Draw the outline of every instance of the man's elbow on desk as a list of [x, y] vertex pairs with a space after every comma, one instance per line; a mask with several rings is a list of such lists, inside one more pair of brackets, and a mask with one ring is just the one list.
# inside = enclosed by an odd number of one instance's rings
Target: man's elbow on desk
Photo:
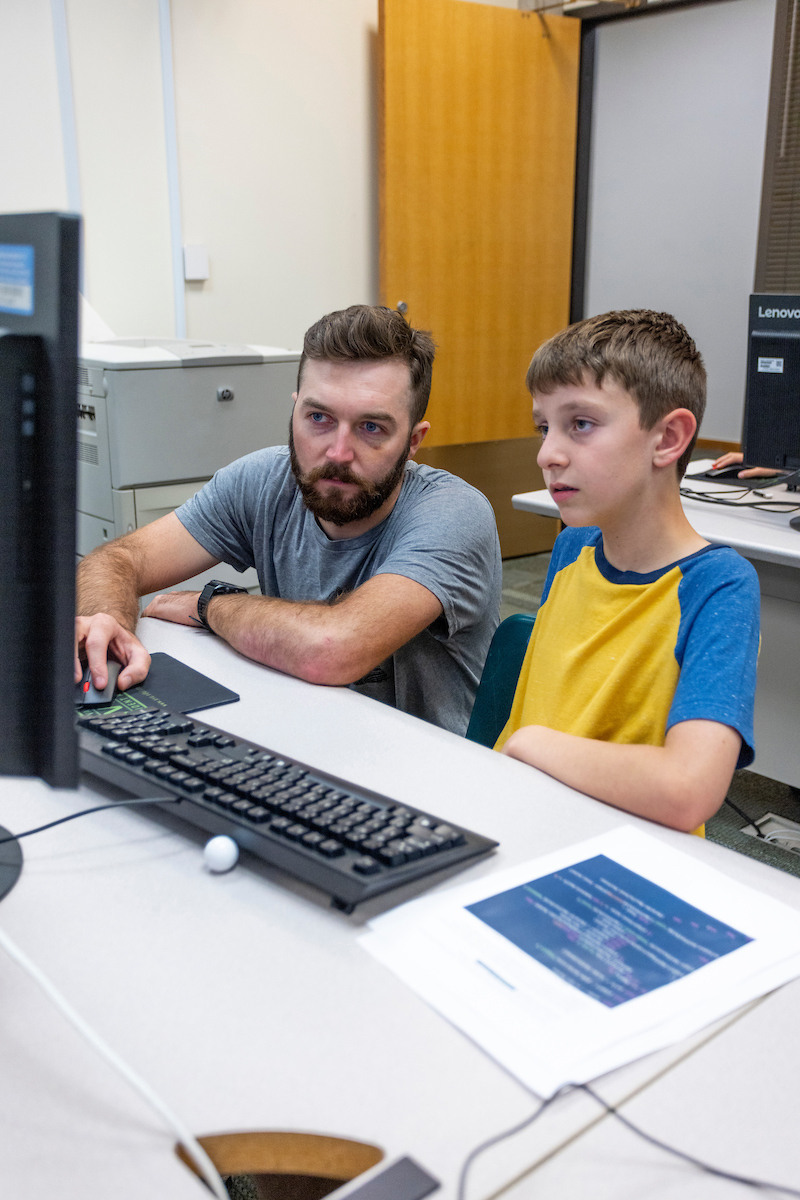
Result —
[[341, 620], [341, 608], [324, 605], [298, 604], [259, 597], [226, 596], [214, 600], [209, 616], [211, 627], [247, 657], [311, 683], [330, 686], [346, 686], [360, 679], [386, 657], [373, 646], [364, 632]]

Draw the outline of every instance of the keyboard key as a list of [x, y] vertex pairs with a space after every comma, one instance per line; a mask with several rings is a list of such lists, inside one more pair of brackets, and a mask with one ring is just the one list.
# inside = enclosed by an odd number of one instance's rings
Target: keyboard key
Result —
[[233, 793], [224, 792], [216, 799], [215, 803], [220, 807], [230, 811], [240, 798]]
[[298, 824], [291, 824], [283, 831], [285, 836], [293, 840], [298, 841], [302, 839], [308, 831], [306, 826]]
[[202, 760], [196, 758], [190, 755], [179, 753], [170, 756], [169, 761], [172, 765], [184, 770], [195, 771]]
[[167, 760], [172, 754], [180, 752], [181, 748], [176, 742], [160, 741], [150, 748], [150, 752], [151, 756], [158, 758], [162, 760]]
[[181, 773], [177, 769], [167, 764], [162, 763], [154, 772], [159, 778], [170, 780], [176, 775]]
[[225, 748], [231, 746], [235, 746], [236, 742], [233, 738], [226, 736], [219, 736], [214, 739], [213, 744], [220, 748]]
[[384, 836], [377, 834], [364, 840], [360, 843], [360, 848], [370, 853], [376, 853], [385, 846], [389, 839], [388, 835]]
[[304, 806], [304, 802], [303, 798], [293, 797], [289, 799], [282, 801], [278, 806], [281, 812], [288, 815], [294, 814], [300, 811]]
[[225, 794], [223, 789], [218, 786], [214, 786], [210, 787], [206, 787], [203, 795], [206, 800], [210, 802], [216, 802], [219, 797]]
[[188, 732], [194, 729], [194, 724], [191, 720], [169, 719], [164, 724], [164, 732], [171, 735]]
[[203, 781], [190, 775], [186, 780], [180, 782], [181, 789], [192, 796], [203, 792], [205, 786]]
[[245, 814], [247, 820], [259, 824], [263, 823], [271, 819], [272, 815], [270, 811], [262, 806], [252, 805]]
[[147, 760], [147, 756], [143, 753], [139, 751], [131, 749], [126, 757], [126, 761], [133, 766], [142, 766]]
[[230, 806], [230, 810], [242, 815], [247, 814], [254, 805], [249, 801], [244, 799], [238, 798]]
[[124, 760], [128, 760], [131, 754], [138, 753], [127, 746], [117, 744], [111, 752], [114, 757]]
[[363, 856], [356, 859], [352, 864], [352, 869], [362, 875], [372, 875], [381, 871], [382, 867], [375, 859], [367, 856]]
[[189, 736], [187, 740], [187, 745], [194, 747], [204, 747], [212, 744], [213, 739], [206, 733], [196, 733]]
[[403, 842], [395, 840], [376, 850], [376, 855], [380, 861], [386, 865], [394, 867], [404, 864], [407, 860]]
[[326, 839], [319, 844], [316, 848], [319, 852], [329, 858], [338, 857], [345, 853], [345, 848], [338, 842], [331, 839]]
[[313, 848], [319, 846], [325, 839], [324, 834], [313, 831], [308, 831], [301, 840], [304, 844]]
[[143, 769], [147, 772], [154, 774], [158, 768], [164, 765], [158, 759], [149, 757], [143, 765]]
[[371, 835], [372, 831], [365, 826], [361, 825], [355, 825], [350, 830], [348, 834], [348, 841], [355, 843], [360, 843], [364, 840], [368, 839]]
[[168, 777], [173, 783], [182, 785], [192, 777], [187, 772], [179, 770], [172, 769], [172, 773]]
[[282, 833], [295, 823], [289, 818], [285, 817], [275, 817], [270, 824], [270, 829], [278, 833]]

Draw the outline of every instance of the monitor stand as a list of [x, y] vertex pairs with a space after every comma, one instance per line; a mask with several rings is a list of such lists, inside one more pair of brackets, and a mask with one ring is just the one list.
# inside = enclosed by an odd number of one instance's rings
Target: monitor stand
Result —
[[13, 836], [9, 830], [0, 825], [0, 899], [4, 898], [16, 883], [22, 871], [23, 859], [21, 847], [16, 839], [6, 842], [1, 839]]

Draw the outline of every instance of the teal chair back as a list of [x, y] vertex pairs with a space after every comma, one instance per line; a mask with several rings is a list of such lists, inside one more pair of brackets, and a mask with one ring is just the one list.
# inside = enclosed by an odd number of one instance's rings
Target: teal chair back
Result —
[[516, 613], [505, 619], [496, 630], [489, 649], [465, 738], [492, 748], [508, 720], [519, 675], [534, 623], [534, 617], [528, 614]]

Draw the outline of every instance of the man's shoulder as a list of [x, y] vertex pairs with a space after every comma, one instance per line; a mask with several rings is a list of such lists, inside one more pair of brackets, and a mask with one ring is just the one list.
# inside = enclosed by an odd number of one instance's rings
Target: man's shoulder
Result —
[[490, 502], [482, 492], [462, 478], [448, 471], [410, 460], [406, 465], [406, 479], [404, 489], [408, 503], [412, 505], [418, 504], [467, 505], [473, 510], [483, 510], [493, 514]]
[[438, 522], [448, 515], [472, 522], [483, 520], [494, 524], [494, 510], [482, 492], [462, 478], [438, 467], [428, 467], [426, 463], [409, 461], [405, 466], [405, 481], [398, 510], [404, 515], [434, 516]]
[[216, 473], [214, 480], [214, 495], [222, 498], [226, 496], [254, 499], [268, 493], [273, 496], [278, 496], [288, 483], [293, 483], [288, 446], [271, 446], [257, 450], [234, 461]]

